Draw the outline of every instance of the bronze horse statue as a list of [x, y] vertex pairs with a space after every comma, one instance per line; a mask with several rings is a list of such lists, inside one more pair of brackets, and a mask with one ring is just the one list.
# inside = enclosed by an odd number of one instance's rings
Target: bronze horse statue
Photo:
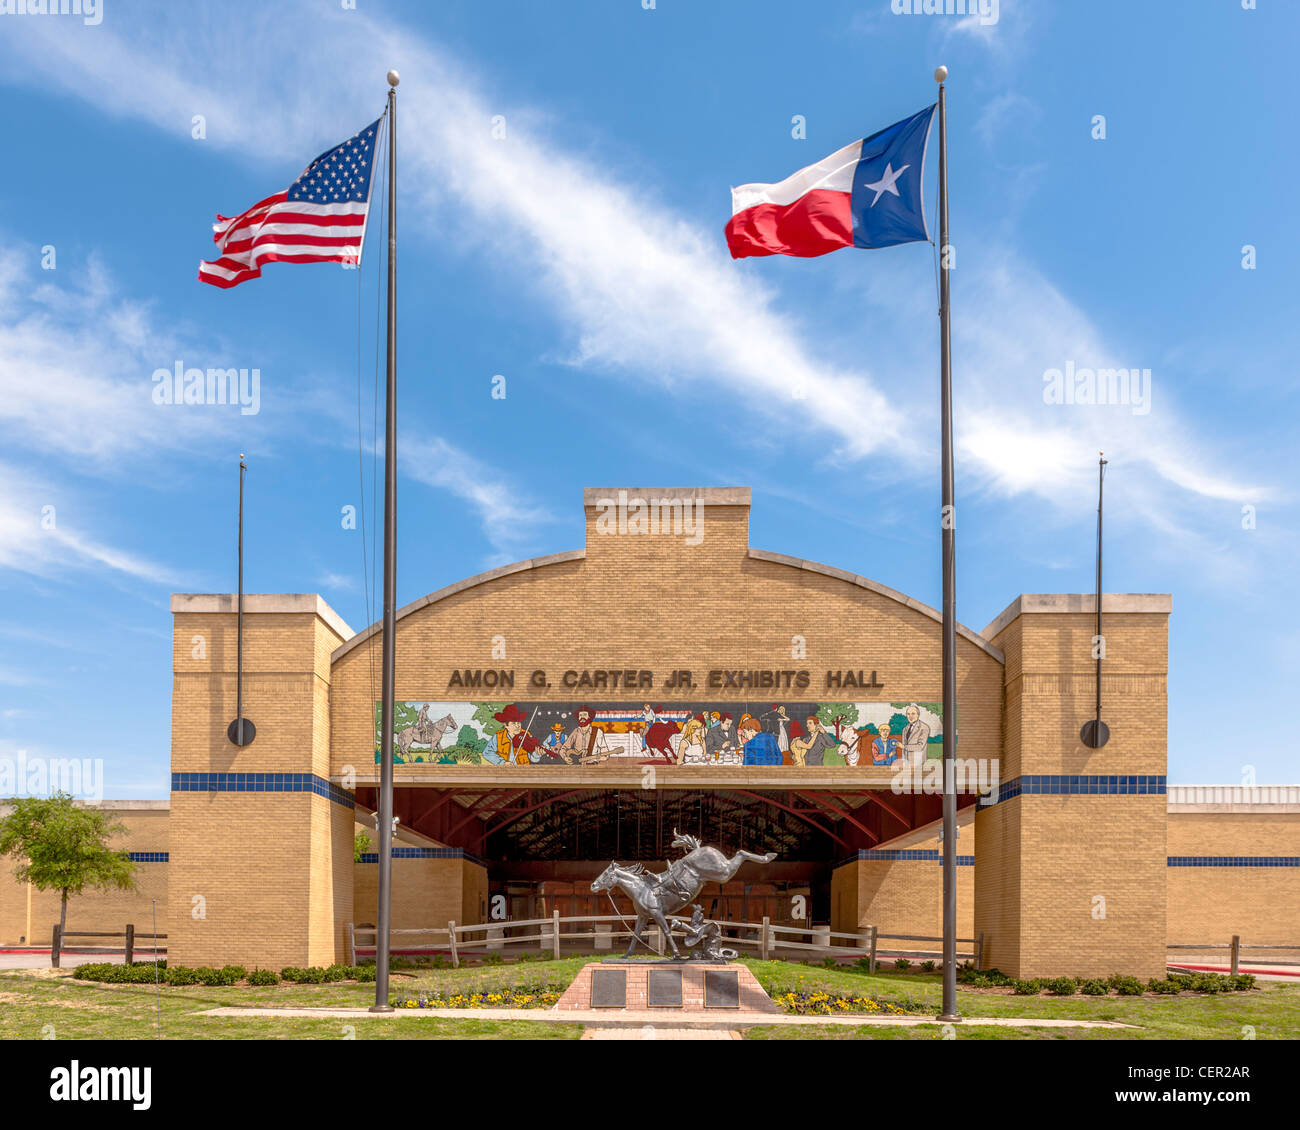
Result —
[[696, 837], [678, 833], [675, 828], [672, 847], [686, 847], [689, 853], [672, 863], [663, 875], [646, 874], [644, 864], [636, 863], [621, 866], [613, 861], [591, 885], [592, 892], [608, 892], [615, 888], [621, 889], [631, 900], [637, 914], [636, 924], [625, 955], [630, 957], [638, 941], [646, 944], [642, 935], [651, 919], [657, 924], [671, 948], [674, 958], [680, 954], [667, 917], [693, 903], [706, 882], [724, 883], [732, 879], [744, 861], [767, 863], [776, 858], [775, 852], [762, 855], [740, 850], [729, 858], [715, 847], [703, 846]]

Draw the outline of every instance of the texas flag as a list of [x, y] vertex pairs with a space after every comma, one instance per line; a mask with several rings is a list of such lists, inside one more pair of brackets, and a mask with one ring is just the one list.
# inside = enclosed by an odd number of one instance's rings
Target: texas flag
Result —
[[780, 254], [803, 257], [818, 256], [842, 247], [877, 248], [930, 238], [923, 208], [922, 186], [929, 131], [936, 107], [931, 106], [862, 140], [853, 142], [820, 161], [775, 184], [750, 183], [732, 189], [733, 214], [725, 230], [732, 258]]

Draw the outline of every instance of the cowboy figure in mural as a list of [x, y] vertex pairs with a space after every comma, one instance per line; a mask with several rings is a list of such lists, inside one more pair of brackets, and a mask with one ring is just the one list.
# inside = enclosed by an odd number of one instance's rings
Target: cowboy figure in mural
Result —
[[650, 729], [658, 720], [656, 711], [649, 702], [642, 706], [640, 735], [642, 752], [650, 752], [648, 741]]
[[540, 743], [525, 729], [526, 717], [517, 705], [512, 703], [507, 705], [503, 710], [494, 714], [494, 718], [503, 725], [495, 734], [497, 756], [503, 761], [521, 765], [532, 764], [535, 755], [542, 756]]
[[558, 758], [560, 749], [564, 740], [564, 727], [562, 722], [556, 722], [551, 727], [551, 732], [543, 742], [543, 746], [548, 754], [548, 759], [553, 760]]
[[573, 712], [577, 725], [569, 734], [560, 748], [560, 755], [567, 764], [587, 764], [608, 759], [610, 751], [604, 731], [592, 725], [595, 711], [589, 706], [583, 705]]

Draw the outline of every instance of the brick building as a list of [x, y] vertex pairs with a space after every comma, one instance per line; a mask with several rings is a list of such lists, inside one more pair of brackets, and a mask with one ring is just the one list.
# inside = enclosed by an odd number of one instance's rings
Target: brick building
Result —
[[[939, 750], [944, 727], [960, 722], [958, 935], [984, 938], [984, 962], [1015, 976], [1164, 972], [1167, 943], [1245, 938], [1258, 943], [1300, 943], [1300, 788], [1167, 788], [1166, 694], [1169, 596], [1108, 593], [1103, 605], [1107, 646], [1101, 690], [1111, 741], [1094, 751], [1078, 740], [1096, 696], [1092, 595], [1019, 595], [983, 633], [958, 628], [958, 720], [941, 717], [941, 614], [915, 600], [855, 574], [749, 546], [749, 489], [588, 490], [586, 548], [502, 567], [439, 590], [398, 611], [397, 626], [394, 923], [398, 928], [607, 911], [588, 884], [610, 859], [665, 861], [677, 829], [725, 847], [779, 854], [702, 893], [706, 912], [721, 919], [825, 922], [835, 931], [938, 935], [941, 923]], [[373, 851], [354, 862], [354, 838], [377, 804], [376, 726], [381, 640], [378, 625], [355, 634], [317, 595], [250, 595], [245, 598], [244, 704], [258, 737], [242, 749], [225, 737], [235, 710], [235, 597], [175, 595], [171, 803], [168, 809], [116, 801], [145, 878], [138, 896], [83, 896], [69, 912], [74, 930], [147, 923], [152, 898], [166, 901], [170, 957], [183, 964], [310, 965], [345, 959], [347, 923], [374, 921], [376, 870]], [[0, 875], [0, 943], [45, 938], [57, 910]]]

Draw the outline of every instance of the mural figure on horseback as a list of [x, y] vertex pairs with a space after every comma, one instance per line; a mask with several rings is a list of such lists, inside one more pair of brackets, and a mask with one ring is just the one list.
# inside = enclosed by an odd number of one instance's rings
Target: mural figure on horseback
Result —
[[[671, 918], [678, 911], [694, 903], [706, 882], [724, 883], [731, 880], [744, 862], [768, 863], [776, 858], [775, 853], [757, 854], [742, 850], [728, 857], [715, 847], [704, 845], [695, 837], [674, 830], [673, 848], [686, 848], [687, 854], [672, 863], [662, 875], [647, 874], [644, 864], [634, 863], [623, 865], [613, 862], [591, 884], [592, 892], [610, 892], [617, 887], [631, 899], [637, 915], [635, 927], [625, 956], [630, 956], [638, 942], [647, 945], [642, 934], [651, 921], [658, 925], [675, 958], [682, 956], [672, 933], [672, 926], [683, 921]], [[717, 937], [710, 932], [701, 933], [698, 921], [687, 934], [688, 945], [700, 943], [708, 936]], [[714, 947], [704, 946], [710, 956], [719, 956]], [[734, 951], [724, 951], [734, 957]]]

